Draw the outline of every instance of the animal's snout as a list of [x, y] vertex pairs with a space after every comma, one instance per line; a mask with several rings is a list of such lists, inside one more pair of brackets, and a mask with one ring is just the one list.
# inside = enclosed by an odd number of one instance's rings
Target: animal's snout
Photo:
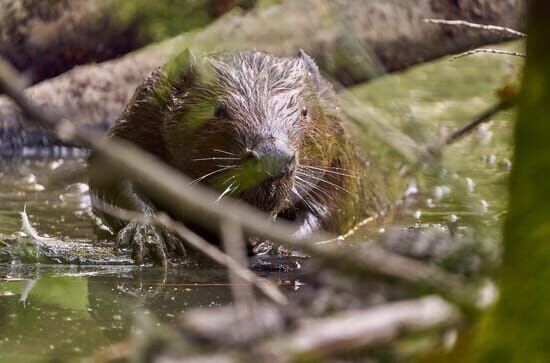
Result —
[[245, 158], [255, 163], [259, 172], [270, 178], [279, 178], [294, 172], [296, 157], [296, 152], [283, 142], [277, 141], [271, 141], [269, 142], [264, 142], [251, 149], [247, 149], [245, 153]]

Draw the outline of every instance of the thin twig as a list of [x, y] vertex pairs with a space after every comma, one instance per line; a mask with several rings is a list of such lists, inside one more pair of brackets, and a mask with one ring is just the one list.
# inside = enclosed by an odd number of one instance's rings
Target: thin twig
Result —
[[[236, 319], [236, 324], [241, 327], [245, 325], [251, 325], [253, 330], [260, 332], [264, 329], [261, 318], [259, 318], [258, 306], [253, 291], [250, 284], [231, 269], [229, 269], [229, 275], [234, 303], [234, 308]], [[221, 226], [222, 241], [226, 254], [244, 266], [247, 265], [246, 246], [241, 227], [234, 222], [224, 221]], [[247, 340], [247, 335], [242, 328], [235, 332], [236, 335], [240, 335], [237, 339]]]
[[[226, 254], [237, 262], [242, 266], [246, 266], [247, 262], [245, 253], [246, 247], [241, 227], [235, 223], [229, 222], [223, 222], [221, 226], [222, 243]], [[232, 283], [232, 291], [233, 297], [237, 311], [244, 311], [252, 309], [255, 304], [254, 297], [254, 293], [250, 286], [249, 281], [245, 280], [237, 273], [233, 270], [229, 268], [229, 278]]]
[[483, 48], [480, 48], [476, 49], [461, 53], [457, 55], [452, 56], [450, 60], [455, 60], [464, 57], [480, 53], [485, 53], [503, 55], [522, 57], [525, 58], [526, 54], [518, 52], [501, 50], [495, 49]]
[[498, 113], [513, 106], [514, 102], [515, 101], [510, 100], [506, 101], [502, 101], [494, 105], [464, 125], [453, 132], [442, 140], [438, 140], [434, 145], [428, 148], [430, 155], [435, 156], [440, 155], [442, 151], [445, 147], [454, 143], [470, 133], [476, 128], [483, 123], [490, 121], [493, 116]]
[[506, 27], [499, 26], [474, 23], [462, 20], [450, 20], [442, 19], [424, 18], [423, 21], [427, 23], [448, 25], [455, 26], [461, 26], [471, 28], [484, 30], [494, 32], [503, 32], [511, 34], [518, 37], [528, 37], [525, 33]]
[[490, 118], [499, 112], [506, 109], [511, 106], [507, 103], [500, 102], [490, 108], [460, 128], [451, 133], [444, 141], [444, 145], [449, 145], [455, 142], [461, 138], [468, 134], [481, 124], [490, 120]]

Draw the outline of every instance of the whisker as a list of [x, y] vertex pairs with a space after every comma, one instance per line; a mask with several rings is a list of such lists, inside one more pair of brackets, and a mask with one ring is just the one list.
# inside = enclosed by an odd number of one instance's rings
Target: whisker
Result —
[[[299, 187], [297, 185], [290, 190], [297, 196], [299, 200], [305, 204], [309, 209], [313, 209], [311, 203], [305, 198], [301, 196], [297, 188]], [[306, 195], [309, 196], [309, 193], [305, 192]]]
[[[328, 166], [321, 169], [336, 170], [342, 171], [344, 172], [349, 170], [349, 168], [344, 168], [332, 166]], [[299, 165], [305, 167], [309, 167], [311, 166], [306, 164], [304, 165]]]
[[321, 178], [308, 174], [302, 173], [304, 172], [297, 171], [297, 174], [300, 174], [304, 176], [307, 176], [335, 187], [336, 188], [349, 194], [351, 195], [353, 194], [346, 189], [323, 178]]
[[214, 149], [212, 150], [220, 153], [222, 153], [233, 156], [238, 157], [238, 155], [224, 150], [218, 149]]
[[334, 200], [334, 198], [324, 190], [323, 189], [316, 186], [315, 188], [311, 188], [310, 191], [310, 196], [314, 197], [315, 198], [319, 201], [322, 201], [323, 199]]
[[193, 159], [193, 162], [198, 161], [216, 160], [238, 160], [241, 158], [233, 157], [212, 157], [210, 158], [201, 158]]
[[236, 177], [236, 175], [233, 175], [225, 179], [222, 183], [223, 184], [225, 184], [230, 181], [235, 179]]
[[219, 203], [224, 196], [232, 191], [233, 190], [232, 188], [234, 184], [235, 186], [235, 182], [233, 182], [223, 191], [217, 199], [216, 198], [215, 204], [219, 204]]
[[309, 169], [321, 171], [328, 173], [334, 174], [336, 175], [347, 176], [355, 178], [360, 178], [356, 175], [348, 174], [346, 173], [338, 172], [331, 170], [323, 168], [316, 167], [312, 166], [300, 165], [299, 168]]
[[[309, 200], [305, 198], [301, 198], [301, 201], [312, 211], [316, 211], [318, 208], [314, 205], [313, 205], [312, 201]], [[304, 191], [305, 195], [309, 197], [313, 197], [317, 199], [318, 200], [320, 200], [319, 196], [311, 190], [309, 191]]]
[[339, 170], [346, 171], [350, 169], [348, 168], [344, 168], [338, 167], [331, 166], [327, 167], [327, 169], [335, 170]]
[[212, 172], [206, 174], [194, 180], [189, 183], [190, 185], [194, 185], [206, 178], [217, 173], [230, 169], [235, 167], [235, 165], [231, 165], [229, 166], [225, 166], [219, 169]]
[[[326, 191], [319, 186], [308, 181], [298, 176], [295, 176], [297, 180], [298, 180], [304, 183], [306, 187], [309, 187], [313, 194], [314, 189], [326, 197], [331, 200], [333, 200], [333, 197]], [[315, 194], [317, 197], [318, 199], [319, 197], [319, 195]]]

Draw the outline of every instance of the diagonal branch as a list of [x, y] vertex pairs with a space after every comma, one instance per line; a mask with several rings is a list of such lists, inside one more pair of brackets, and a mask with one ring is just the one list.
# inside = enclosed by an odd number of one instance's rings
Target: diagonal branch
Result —
[[463, 126], [453, 132], [445, 139], [444, 144], [449, 145], [455, 142], [471, 132], [482, 123], [489, 121], [491, 117], [500, 112], [510, 107], [509, 103], [500, 102], [485, 111]]
[[453, 20], [439, 19], [425, 18], [422, 20], [426, 23], [447, 25], [454, 26], [459, 26], [471, 28], [484, 30], [494, 32], [503, 32], [508, 33], [515, 36], [522, 37], [528, 37], [525, 33], [506, 27], [498, 26], [494, 25], [490, 25], [475, 23], [462, 20]]
[[502, 50], [485, 48], [479, 48], [477, 49], [476, 49], [461, 53], [457, 55], [452, 56], [450, 60], [455, 60], [464, 57], [480, 53], [485, 53], [502, 55], [515, 56], [525, 58], [526, 54], [518, 52]]

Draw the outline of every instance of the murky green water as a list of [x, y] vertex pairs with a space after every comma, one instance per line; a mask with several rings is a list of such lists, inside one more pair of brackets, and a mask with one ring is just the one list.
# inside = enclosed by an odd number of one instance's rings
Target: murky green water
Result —
[[[191, 264], [166, 270], [147, 267], [141, 268], [128, 265], [124, 259], [119, 266], [58, 265], [42, 261], [38, 263], [20, 260], [4, 253], [0, 258], [0, 362], [43, 362], [55, 358], [61, 361], [75, 361], [139, 332], [139, 328], [132, 323], [137, 315], [150, 316], [154, 321], [171, 323], [181, 311], [194, 307], [209, 307], [229, 303], [230, 299], [225, 271], [207, 263]], [[506, 203], [506, 181], [510, 164], [510, 122], [513, 112], [502, 112], [494, 120], [458, 143], [447, 148], [441, 161], [435, 166], [420, 166], [416, 173], [421, 193], [407, 204], [390, 226], [369, 226], [354, 237], [358, 240], [384, 234], [392, 226], [402, 227], [435, 225], [443, 229], [465, 230], [473, 227], [483, 231], [478, 238], [479, 243], [497, 244]], [[494, 91], [508, 74], [516, 72], [520, 62], [514, 58], [491, 55], [478, 55], [454, 61], [444, 60], [417, 67], [405, 73], [392, 75], [351, 90], [351, 94], [371, 121], [389, 125], [403, 132], [418, 144], [431, 144], [444, 129], [454, 129], [490, 106], [495, 100]], [[68, 241], [85, 244], [94, 241], [93, 224], [86, 181], [76, 172], [84, 167], [83, 158], [42, 158], [0, 161], [0, 240], [8, 238], [21, 229], [19, 213], [25, 206], [34, 227], [43, 235], [62, 237]], [[271, 276], [293, 291], [299, 276], [279, 273]], [[392, 135], [382, 132], [377, 134], [384, 143]], [[400, 165], [396, 161], [396, 179]], [[517, 48], [518, 43], [507, 46]]]

